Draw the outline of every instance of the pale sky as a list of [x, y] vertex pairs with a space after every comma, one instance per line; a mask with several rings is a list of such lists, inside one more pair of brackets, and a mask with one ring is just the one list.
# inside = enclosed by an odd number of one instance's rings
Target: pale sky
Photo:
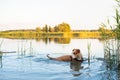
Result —
[[54, 26], [63, 22], [70, 24], [71, 28], [74, 29], [97, 29], [99, 28], [101, 23], [105, 22], [107, 18], [108, 18], [114, 15], [115, 0], [0, 0], [0, 28], [1, 30], [16, 29], [34, 29], [38, 26], [42, 27], [46, 24], [47, 24], [54, 27]]

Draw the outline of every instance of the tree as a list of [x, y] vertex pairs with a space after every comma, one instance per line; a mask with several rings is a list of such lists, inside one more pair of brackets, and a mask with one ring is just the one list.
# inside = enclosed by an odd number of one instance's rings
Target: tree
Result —
[[58, 32], [58, 27], [56, 25], [54, 28], [54, 32]]
[[43, 32], [48, 32], [48, 26], [46, 24], [43, 28]]
[[48, 32], [48, 27], [49, 26], [45, 25], [45, 32]]
[[58, 31], [63, 32], [70, 32], [71, 31], [70, 26], [69, 24], [62, 22], [64, 23], [62, 23], [57, 26], [58, 30]]
[[49, 32], [53, 32], [51, 26], [49, 26]]
[[36, 32], [40, 32], [41, 30], [41, 28], [40, 27], [36, 27]]

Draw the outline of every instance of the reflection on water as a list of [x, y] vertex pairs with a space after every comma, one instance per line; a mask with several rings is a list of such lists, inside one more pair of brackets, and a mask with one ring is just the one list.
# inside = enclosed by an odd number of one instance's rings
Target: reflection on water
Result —
[[54, 42], [60, 44], [69, 44], [71, 39], [69, 38], [49, 38], [45, 37], [47, 38], [40, 38], [38, 39], [37, 37], [36, 41], [39, 42], [41, 40], [47, 44], [51, 42]]
[[83, 73], [80, 72], [80, 68], [81, 69], [84, 67], [80, 65], [83, 63], [79, 61], [77, 61], [73, 59], [70, 63], [70, 69], [72, 69], [72, 72], [73, 76], [79, 76]]
[[[4, 39], [1, 49], [1, 51], [6, 52], [11, 52], [6, 54], [4, 53], [0, 53], [0, 65], [1, 67], [0, 72], [1, 70], [0, 76], [0, 80], [27, 80], [25, 79], [34, 80], [38, 80], [42, 79], [49, 80], [81, 80], [107, 80], [119, 80], [120, 78], [119, 76], [120, 72], [119, 70], [113, 70], [117, 68], [113, 65], [119, 65], [120, 49], [120, 47], [116, 47], [115, 45], [111, 45], [111, 43], [107, 43], [103, 41], [99, 41], [98, 39], [82, 39], [56, 38], [43, 38], [45, 39], [41, 39], [38, 41], [32, 40], [12, 39]], [[71, 50], [73, 49], [76, 48], [80, 49], [82, 53], [85, 60], [81, 63], [78, 63], [77, 66], [73, 62], [73, 65], [67, 62], [62, 62], [50, 60], [46, 57], [46, 54], [50, 54], [54, 57], [60, 56], [66, 54], [71, 54]], [[119, 43], [115, 41], [116, 42], [111, 42], [117, 45], [119, 44]], [[16, 51], [16, 53], [14, 53], [10, 51]], [[70, 65], [72, 66], [70, 69]], [[113, 48], [114, 50], [111, 49]], [[114, 69], [112, 68], [115, 67]], [[73, 71], [70, 70], [72, 69]], [[104, 46], [103, 44], [104, 42]]]

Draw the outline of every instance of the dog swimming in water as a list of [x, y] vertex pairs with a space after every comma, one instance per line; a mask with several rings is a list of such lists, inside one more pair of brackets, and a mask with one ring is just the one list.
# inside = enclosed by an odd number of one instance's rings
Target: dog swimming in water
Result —
[[52, 60], [63, 61], [70, 61], [75, 60], [81, 62], [83, 61], [83, 58], [81, 53], [79, 49], [74, 49], [73, 48], [72, 53], [71, 55], [65, 55], [55, 58], [49, 56], [49, 54], [47, 54], [47, 57]]
[[[78, 76], [82, 73], [79, 73], [79, 70], [83, 68], [81, 65], [81, 64], [83, 61], [83, 57], [80, 50], [78, 49], [74, 49], [73, 48], [72, 53], [71, 55], [65, 55], [58, 57], [54, 58], [49, 56], [49, 54], [47, 54], [47, 57], [52, 60], [63, 61], [71, 62], [70, 63], [70, 69], [74, 72], [75, 70], [75, 73], [71, 73], [74, 75], [72, 76]], [[77, 75], [76, 73], [77, 71]]]

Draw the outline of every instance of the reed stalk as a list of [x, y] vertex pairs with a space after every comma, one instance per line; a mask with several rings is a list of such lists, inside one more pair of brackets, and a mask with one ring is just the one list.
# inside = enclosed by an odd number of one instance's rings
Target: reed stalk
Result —
[[87, 43], [88, 55], [88, 63], [90, 66], [90, 53], [91, 43]]

